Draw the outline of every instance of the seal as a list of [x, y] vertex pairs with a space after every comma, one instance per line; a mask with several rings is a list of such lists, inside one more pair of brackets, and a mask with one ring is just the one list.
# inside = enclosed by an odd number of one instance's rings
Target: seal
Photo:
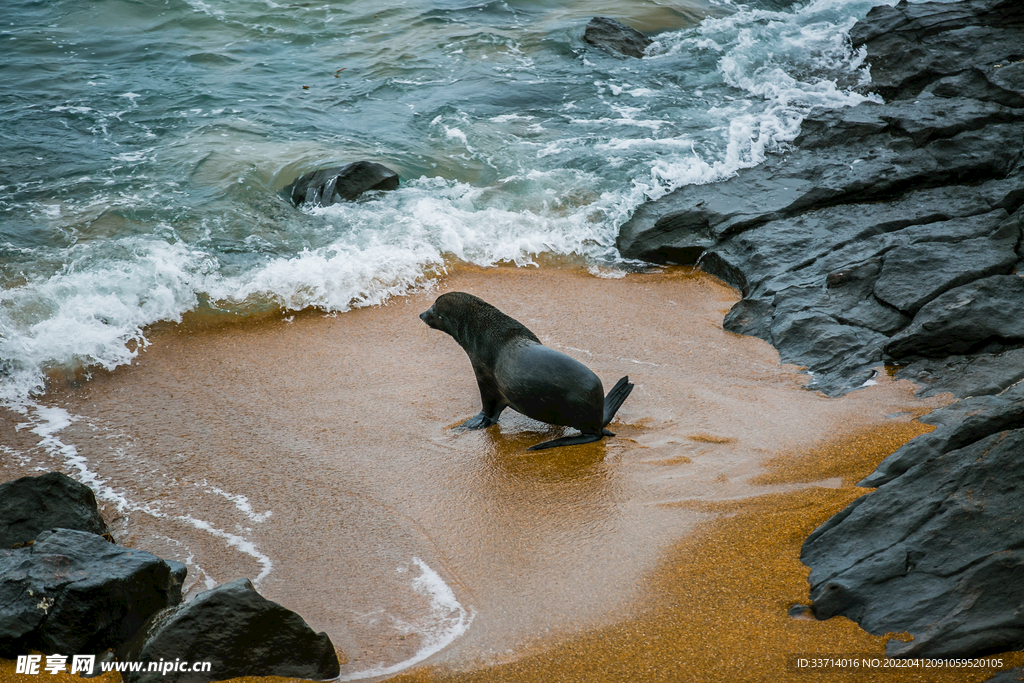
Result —
[[481, 395], [482, 411], [459, 426], [468, 429], [481, 429], [495, 424], [504, 408], [510, 407], [526, 416], [550, 424], [575, 428], [582, 433], [537, 444], [528, 450], [535, 450], [593, 442], [614, 434], [605, 429], [634, 387], [627, 377], [622, 377], [605, 397], [601, 380], [586, 366], [565, 354], [544, 346], [528, 328], [478, 297], [461, 291], [442, 294], [420, 317], [429, 327], [445, 332], [454, 338], [469, 356]]

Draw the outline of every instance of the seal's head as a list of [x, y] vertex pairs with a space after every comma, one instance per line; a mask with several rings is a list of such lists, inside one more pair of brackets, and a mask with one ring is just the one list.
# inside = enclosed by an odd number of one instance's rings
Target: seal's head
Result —
[[448, 333], [465, 348], [469, 345], [485, 344], [494, 348], [514, 338], [522, 338], [539, 343], [535, 335], [522, 325], [490, 304], [475, 296], [464, 292], [449, 292], [438, 297], [430, 308], [420, 314], [420, 318], [430, 327]]
[[475, 296], [462, 292], [451, 292], [442, 295], [436, 299], [433, 305], [419, 316], [429, 327], [445, 332], [454, 337], [458, 338], [457, 332], [461, 321], [476, 317], [482, 307], [493, 308], [488, 304]]

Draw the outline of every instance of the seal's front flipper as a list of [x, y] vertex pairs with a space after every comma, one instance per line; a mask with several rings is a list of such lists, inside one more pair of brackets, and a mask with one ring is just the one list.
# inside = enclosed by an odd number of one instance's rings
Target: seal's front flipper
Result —
[[599, 441], [604, 435], [586, 434], [581, 434], [573, 436], [565, 437], [541, 443], [527, 449], [532, 451], [570, 445], [584, 444]]
[[497, 417], [492, 418], [486, 415], [482, 410], [480, 413], [456, 426], [455, 429], [464, 430], [473, 430], [482, 429], [491, 426], [497, 422]]

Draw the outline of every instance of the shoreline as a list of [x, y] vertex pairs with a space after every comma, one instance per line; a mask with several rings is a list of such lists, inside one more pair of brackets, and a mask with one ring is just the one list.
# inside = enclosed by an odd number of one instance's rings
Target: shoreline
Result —
[[[428, 676], [432, 666], [474, 667], [524, 653], [563, 648], [584, 634], [645, 618], [650, 576], [660, 576], [666, 555], [705, 536], [697, 531], [761, 496], [848, 496], [849, 478], [827, 463], [798, 478], [778, 476], [770, 458], [812, 451], [824, 435], [845, 433], [857, 425], [908, 436], [919, 428], [911, 417], [944, 401], [914, 399], [912, 385], [886, 379], [839, 400], [805, 390], [806, 377], [783, 365], [767, 343], [721, 330], [721, 318], [738, 296], [716, 279], [685, 267], [604, 280], [577, 269], [459, 269], [432, 291], [332, 317], [313, 312], [203, 330], [181, 326], [156, 331], [137, 363], [49, 397], [72, 415], [83, 416], [57, 434], [134, 506], [112, 524], [119, 542], [184, 561], [191, 556], [189, 592], [242, 575], [264, 577], [260, 592], [298, 612], [351, 657], [342, 676], [413, 657], [423, 640], [401, 640], [352, 615], [385, 608], [412, 624], [430, 608], [393, 573], [418, 556], [447, 583], [473, 621], [466, 632], [409, 676]], [[525, 447], [561, 432], [508, 412], [496, 428], [463, 435], [448, 430], [478, 409], [475, 383], [464, 352], [447, 336], [427, 328], [416, 317], [439, 292], [463, 288], [496, 304], [531, 328], [546, 343], [578, 357], [609, 383], [626, 372], [638, 386], [612, 426], [619, 436], [595, 444], [527, 454]], [[182, 521], [189, 518], [238, 537], [235, 547]], [[358, 550], [383, 543], [390, 547], [360, 558]], [[237, 552], [244, 540], [255, 552]], [[793, 602], [806, 598], [805, 582]], [[155, 505], [163, 518], [144, 512]], [[13, 478], [8, 461], [2, 477]]]
[[816, 680], [826, 674], [829, 681], [984, 681], [1000, 671], [1024, 664], [1024, 652], [1009, 652], [979, 658], [1002, 660], [1002, 667], [948, 668], [905, 667], [796, 669], [795, 657], [885, 660], [886, 640], [908, 640], [906, 632], [873, 636], [842, 616], [819, 622], [807, 611], [795, 617], [787, 613], [792, 607], [809, 604], [808, 567], [799, 562], [800, 549], [810, 532], [870, 490], [855, 485], [901, 444], [935, 429], [915, 421], [883, 428], [854, 431], [805, 452], [784, 454], [768, 460], [766, 473], [755, 479], [767, 484], [841, 480], [841, 485], [765, 494], [723, 503], [678, 505], [719, 513], [671, 548], [649, 578], [640, 611], [622, 622], [574, 636], [511, 661], [472, 669], [426, 667], [389, 679], [406, 683], [472, 683], [496, 681], [711, 681]]

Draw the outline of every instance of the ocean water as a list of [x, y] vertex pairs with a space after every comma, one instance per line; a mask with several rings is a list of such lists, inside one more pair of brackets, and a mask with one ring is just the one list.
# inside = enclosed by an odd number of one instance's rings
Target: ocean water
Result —
[[[870, 81], [862, 56], [849, 49], [847, 30], [879, 0], [758, 0], [745, 4], [724, 0], [393, 0], [279, 3], [268, 0], [8, 0], [0, 22], [0, 402], [19, 406], [45, 390], [48, 380], [128, 364], [146, 343], [147, 325], [181, 319], [185, 312], [240, 317], [315, 307], [330, 313], [375, 304], [426, 286], [458, 263], [531, 265], [583, 261], [596, 273], [614, 277], [626, 264], [613, 246], [618, 227], [639, 204], [684, 184], [713, 182], [786, 149], [809, 111], [854, 105], [866, 98], [853, 89]], [[363, 159], [380, 162], [398, 171], [402, 187], [340, 206], [297, 210], [282, 197], [281, 189], [307, 170]], [[649, 33], [656, 40], [643, 59], [621, 59], [584, 44], [581, 33], [591, 15], [612, 15]]]

